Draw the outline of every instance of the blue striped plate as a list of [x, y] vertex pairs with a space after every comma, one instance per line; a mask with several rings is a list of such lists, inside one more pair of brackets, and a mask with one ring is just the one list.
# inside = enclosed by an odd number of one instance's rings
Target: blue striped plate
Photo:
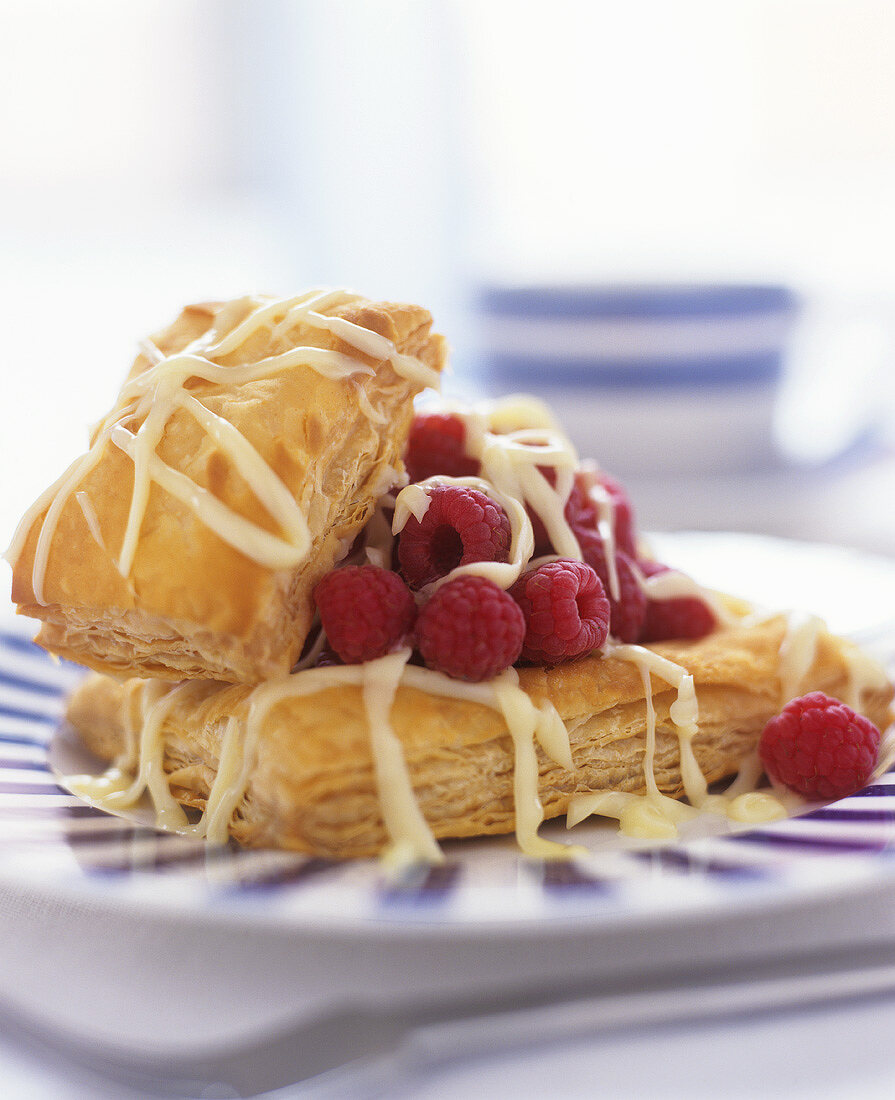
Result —
[[[802, 896], [826, 896], [895, 875], [895, 772], [884, 773], [857, 795], [784, 822], [730, 834], [729, 825], [709, 816], [695, 823], [696, 832], [676, 843], [653, 847], [620, 839], [610, 825], [579, 825], [572, 838], [591, 849], [589, 858], [573, 863], [542, 863], [520, 859], [510, 838], [446, 843], [447, 864], [393, 881], [372, 860], [336, 863], [279, 852], [217, 848], [154, 829], [146, 809], [121, 818], [86, 805], [58, 782], [58, 771], [79, 771], [93, 764], [60, 724], [65, 696], [83, 673], [73, 664], [54, 662], [29, 641], [29, 623], [9, 617], [0, 622], [0, 884], [20, 884], [58, 897], [84, 896], [157, 910], [280, 925], [379, 928], [418, 925], [500, 929], [531, 922], [587, 922], [599, 926], [785, 903]], [[822, 576], [825, 554], [830, 574], [840, 573], [847, 557], [851, 577], [878, 578], [853, 593], [867, 592], [862, 605], [849, 607], [849, 623], [831, 621], [833, 628], [850, 628], [888, 662], [895, 658], [895, 622], [879, 622], [880, 584], [895, 592], [895, 563], [838, 549], [762, 540], [765, 567], [775, 566], [778, 582], [824, 613], [823, 591], [804, 592], [804, 577]], [[710, 579], [721, 587], [725, 568], [735, 590], [745, 560], [762, 562], [755, 543], [743, 536], [667, 536], [661, 543], [662, 556], [683, 568], [706, 561], [715, 545], [718, 574]], [[543, 834], [559, 840], [567, 837], [562, 823], [545, 826]]]

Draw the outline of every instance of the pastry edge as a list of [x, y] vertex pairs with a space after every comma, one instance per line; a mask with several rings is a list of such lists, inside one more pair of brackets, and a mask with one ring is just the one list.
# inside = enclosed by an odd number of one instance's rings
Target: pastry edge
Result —
[[[360, 689], [342, 686], [301, 700], [263, 728], [252, 777], [231, 823], [230, 834], [245, 846], [283, 848], [332, 859], [377, 855], [386, 841], [365, 734]], [[441, 839], [509, 833], [514, 829], [512, 741], [500, 714], [478, 703], [423, 695], [414, 688], [400, 687], [393, 710], [392, 725], [403, 746], [416, 797], [434, 835]], [[617, 699], [581, 714], [595, 660], [612, 661], [591, 656], [551, 670], [530, 669], [522, 678], [535, 702], [551, 701], [569, 725], [575, 772], [564, 771], [538, 749], [539, 791], [546, 820], [564, 813], [574, 795], [614, 789], [644, 794], [645, 694], [635, 690], [640, 677], [628, 666], [619, 670]], [[737, 632], [719, 632], [709, 642], [649, 647], [667, 656], [685, 650], [694, 665], [701, 727], [692, 748], [708, 783], [731, 776], [755, 748], [766, 721], [780, 710], [778, 677], [747, 672], [748, 656], [740, 656], [744, 683], [724, 683], [725, 672], [714, 674], [706, 652]], [[165, 725], [165, 764], [175, 796], [184, 804], [202, 810], [214, 778], [225, 713], [238, 712], [248, 689], [211, 685], [193, 712], [194, 729]], [[109, 761], [126, 750], [124, 716], [132, 686], [92, 676], [74, 693], [68, 717], [90, 750]], [[657, 716], [655, 777], [660, 790], [675, 798], [682, 794], [677, 735], [667, 712], [677, 693], [654, 677], [652, 694]], [[827, 634], [803, 687], [841, 696], [847, 680], [842, 641]], [[883, 729], [887, 724], [892, 688], [866, 693], [861, 711]], [[764, 648], [779, 646], [783, 629], [763, 630]], [[321, 742], [309, 756], [308, 743]]]

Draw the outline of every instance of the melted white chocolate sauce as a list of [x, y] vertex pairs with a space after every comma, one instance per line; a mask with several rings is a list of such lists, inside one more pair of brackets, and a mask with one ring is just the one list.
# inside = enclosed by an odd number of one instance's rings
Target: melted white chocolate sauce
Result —
[[[623, 835], [640, 838], [669, 839], [678, 836], [678, 825], [702, 812], [725, 814], [735, 820], [759, 823], [787, 815], [784, 807], [768, 792], [748, 792], [756, 797], [747, 799], [732, 789], [723, 795], [710, 795], [692, 748], [692, 742], [698, 731], [698, 705], [693, 678], [684, 667], [668, 660], [646, 648], [634, 645], [610, 647], [610, 655], [634, 663], [643, 679], [647, 722], [643, 766], [646, 795], [638, 795], [621, 792], [605, 792], [576, 796], [571, 800], [566, 824], [571, 827], [593, 814], [618, 818]], [[654, 773], [656, 718], [653, 702], [652, 675], [656, 675], [677, 689], [677, 699], [670, 705], [669, 714], [678, 738], [681, 778], [689, 806], [659, 792]], [[752, 779], [753, 786], [760, 776], [760, 768]]]
[[807, 673], [814, 662], [820, 633], [825, 629], [825, 624], [819, 617], [801, 612], [793, 612], [788, 616], [786, 632], [780, 647], [779, 662], [780, 686], [780, 701], [782, 706], [799, 695], [799, 691]]
[[525, 854], [542, 858], [571, 855], [581, 851], [544, 840], [536, 835], [544, 816], [538, 793], [538, 770], [535, 739], [549, 757], [563, 767], [572, 768], [571, 750], [565, 726], [552, 704], [537, 707], [519, 686], [517, 673], [511, 668], [490, 683], [466, 684], [434, 671], [408, 666], [409, 649], [364, 664], [304, 670], [257, 686], [249, 695], [247, 719], [230, 718], [224, 733], [218, 770], [199, 823], [192, 824], [171, 794], [164, 769], [164, 721], [189, 692], [201, 690], [201, 681], [189, 681], [175, 687], [145, 680], [139, 687], [139, 746], [136, 774], [127, 774], [121, 762], [100, 777], [75, 776], [65, 779], [70, 788], [88, 800], [113, 811], [130, 808], [148, 791], [156, 811], [159, 826], [176, 832], [204, 836], [214, 843], [226, 843], [229, 823], [248, 785], [260, 731], [275, 705], [285, 699], [314, 694], [337, 685], [360, 686], [367, 719], [377, 790], [390, 845], [384, 856], [394, 867], [416, 862], [437, 862], [444, 858], [416, 802], [402, 747], [390, 725], [389, 716], [397, 689], [402, 684], [430, 694], [476, 702], [502, 712], [513, 741], [515, 758], [514, 787], [519, 845]]

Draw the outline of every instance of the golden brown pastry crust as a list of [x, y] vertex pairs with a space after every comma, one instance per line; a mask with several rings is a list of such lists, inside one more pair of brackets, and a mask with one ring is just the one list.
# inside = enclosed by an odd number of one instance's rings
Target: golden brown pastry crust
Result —
[[[231, 834], [245, 846], [286, 848], [327, 857], [369, 856], [381, 850], [386, 837], [375, 786], [367, 723], [360, 688], [341, 686], [313, 695], [283, 700], [270, 711], [262, 730], [248, 788], [231, 824]], [[392, 727], [402, 743], [417, 800], [436, 838], [506, 833], [514, 829], [513, 745], [500, 712], [478, 703], [435, 696], [401, 686], [392, 711]], [[569, 728], [575, 771], [566, 771], [538, 750], [540, 795], [547, 819], [566, 812], [571, 795], [608, 790], [644, 793], [643, 759], [646, 725], [643, 682], [635, 665], [614, 657], [590, 656], [552, 669], [521, 669], [519, 682], [536, 704], [551, 701]], [[756, 744], [764, 725], [780, 708], [779, 650], [786, 626], [780, 618], [761, 625], [723, 630], [695, 643], [663, 643], [649, 647], [694, 674], [701, 722], [692, 748], [709, 783], [732, 774]], [[224, 725], [228, 716], [246, 717], [249, 687], [197, 684], [190, 698], [180, 701], [164, 724], [165, 762], [173, 792], [186, 805], [203, 808], [216, 771]], [[67, 716], [90, 750], [106, 760], [125, 749], [124, 716], [137, 685], [92, 676], [73, 695]], [[652, 692], [657, 721], [656, 778], [660, 790], [678, 798], [682, 792], [677, 734], [668, 714], [677, 692], [653, 675]], [[848, 682], [847, 643], [822, 632], [813, 664], [801, 687], [841, 696]], [[884, 729], [892, 688], [867, 693], [862, 700], [862, 712]]]
[[[300, 345], [333, 348], [374, 368], [373, 374], [335, 381], [304, 365], [230, 389], [195, 378], [187, 382], [188, 391], [240, 430], [292, 492], [307, 515], [313, 545], [305, 561], [293, 569], [273, 570], [248, 559], [205, 526], [192, 509], [153, 484], [130, 577], [121, 577], [115, 559], [122, 543], [134, 480], [134, 462], [109, 442], [99, 463], [81, 483], [97, 515], [103, 546], [94, 537], [74, 495], [62, 511], [49, 556], [44, 588], [45, 606], [38, 603], [31, 584], [35, 553], [43, 515], [34, 522], [14, 567], [12, 595], [21, 613], [44, 620], [37, 641], [49, 650], [98, 670], [170, 679], [204, 677], [245, 683], [285, 674], [299, 656], [311, 621], [313, 585], [332, 567], [368, 519], [377, 496], [397, 479], [412, 412], [412, 397], [422, 386], [399, 375], [388, 361], [375, 361], [326, 331], [300, 323], [279, 337], [262, 327], [232, 354], [215, 357], [223, 366], [256, 361]], [[225, 454], [187, 411], [174, 410], [156, 453], [240, 515], [276, 534], [278, 527]], [[362, 301], [325, 311], [391, 339], [401, 354], [413, 355], [438, 372], [445, 365], [445, 340], [431, 331], [431, 316], [418, 306]], [[206, 331], [226, 308], [225, 332], [234, 327], [252, 308], [243, 303], [193, 305], [152, 340], [166, 356], [177, 352]], [[376, 424], [363, 412], [359, 388], [384, 420]], [[132, 378], [150, 365], [141, 355], [130, 372]]]

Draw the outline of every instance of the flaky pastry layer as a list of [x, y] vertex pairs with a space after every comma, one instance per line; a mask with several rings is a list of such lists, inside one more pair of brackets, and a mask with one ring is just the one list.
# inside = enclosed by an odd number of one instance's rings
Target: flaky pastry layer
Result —
[[[320, 856], [340, 858], [374, 855], [387, 840], [377, 794], [367, 721], [360, 688], [341, 686], [314, 695], [283, 700], [272, 709], [261, 731], [247, 790], [231, 821], [230, 834], [245, 846], [290, 849]], [[505, 834], [515, 827], [513, 791], [514, 745], [499, 711], [461, 699], [437, 697], [402, 685], [392, 708], [391, 723], [403, 746], [416, 798], [436, 838]], [[568, 726], [575, 770], [562, 769], [538, 749], [539, 791], [546, 819], [565, 813], [572, 795], [602, 791], [644, 792], [645, 694], [638, 668], [616, 657], [590, 656], [552, 669], [520, 669], [520, 684], [537, 705], [550, 700]], [[699, 707], [699, 731], [692, 748], [708, 783], [730, 776], [755, 747], [764, 725], [780, 708], [779, 650], [786, 624], [778, 618], [762, 625], [724, 630], [694, 643], [665, 643], [649, 647], [694, 674]], [[231, 715], [244, 723], [252, 696], [250, 688], [207, 683], [174, 708], [163, 726], [164, 760], [172, 791], [184, 805], [203, 809], [217, 770], [223, 731]], [[93, 753], [109, 761], [127, 750], [126, 720], [141, 684], [93, 675], [74, 693], [67, 717]], [[654, 774], [660, 790], [676, 798], [682, 795], [678, 739], [668, 711], [677, 693], [653, 674], [652, 699], [656, 711], [657, 735]], [[822, 690], [839, 697], [847, 689], [849, 643], [822, 632], [813, 662], [799, 690]], [[886, 727], [891, 688], [865, 693], [861, 710], [881, 728]]]
[[[313, 618], [312, 588], [334, 565], [369, 518], [377, 497], [398, 480], [418, 382], [399, 375], [388, 360], [376, 361], [329, 332], [301, 321], [285, 332], [266, 324], [234, 351], [214, 358], [222, 367], [254, 363], [301, 345], [333, 350], [372, 368], [372, 373], [333, 380], [304, 363], [234, 387], [191, 378], [184, 388], [206, 408], [235, 427], [285, 485], [306, 515], [312, 544], [304, 561], [291, 568], [273, 569], [253, 561], [213, 532], [191, 507], [152, 482], [132, 569], [123, 577], [117, 562], [127, 524], [134, 481], [134, 460], [108, 441], [98, 464], [84, 477], [77, 494], [94, 511], [95, 529], [73, 492], [59, 516], [45, 572], [42, 604], [34, 593], [33, 576], [36, 548], [46, 510], [35, 519], [14, 568], [12, 596], [22, 614], [44, 620], [37, 642], [49, 650], [100, 671], [177, 680], [194, 677], [249, 683], [285, 674], [297, 660]], [[173, 410], [155, 453], [231, 510], [265, 531], [278, 533], [278, 526], [223, 449], [187, 410]], [[432, 332], [429, 312], [417, 306], [361, 300], [323, 311], [388, 338], [401, 354], [414, 356], [438, 372], [445, 362], [445, 340]], [[172, 325], [151, 339], [166, 357], [178, 353], [217, 323], [217, 338], [236, 327], [253, 308], [250, 300], [188, 307]], [[142, 354], [132, 368], [131, 380], [150, 366]], [[139, 417], [128, 425], [136, 432]]]

